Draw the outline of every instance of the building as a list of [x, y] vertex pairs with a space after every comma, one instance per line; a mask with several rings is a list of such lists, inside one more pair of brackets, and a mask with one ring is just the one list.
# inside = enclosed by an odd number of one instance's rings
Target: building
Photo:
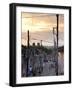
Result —
[[60, 47], [58, 49], [58, 74], [60, 75], [64, 75], [64, 46]]

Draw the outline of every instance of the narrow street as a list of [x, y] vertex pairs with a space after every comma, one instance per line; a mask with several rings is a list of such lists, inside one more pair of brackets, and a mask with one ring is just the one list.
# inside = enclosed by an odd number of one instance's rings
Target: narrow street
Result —
[[46, 50], [48, 50], [43, 47], [42, 48], [34, 47], [36, 48], [32, 47], [29, 49], [29, 56], [28, 55], [28, 50], [27, 49], [23, 51], [27, 52], [23, 54], [25, 54], [25, 57], [23, 57], [22, 67], [22, 71], [23, 75], [21, 76], [26, 76], [26, 72], [27, 68], [26, 70], [27, 66], [27, 61], [25, 60], [28, 60], [28, 59], [25, 58], [29, 57], [29, 59], [28, 64], [28, 69], [32, 68], [30, 69], [33, 71], [31, 71], [29, 76], [34, 76], [32, 75], [37, 76], [50, 76], [55, 75], [55, 64], [52, 60], [52, 57], [54, 56], [50, 55], [52, 56], [48, 55], [48, 54]]

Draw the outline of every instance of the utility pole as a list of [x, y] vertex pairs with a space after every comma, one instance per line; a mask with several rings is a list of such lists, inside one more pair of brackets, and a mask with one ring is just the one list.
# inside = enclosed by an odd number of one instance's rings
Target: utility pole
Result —
[[59, 16], [60, 15], [56, 14], [57, 22], [57, 56], [56, 67], [56, 75], [58, 75], [58, 34], [59, 30], [58, 32], [59, 26]]
[[29, 49], [29, 29], [27, 32], [27, 45]]
[[57, 13], [56, 18], [57, 16], [57, 47], [58, 45], [58, 34], [59, 30], [58, 32], [59, 22], [59, 15]]
[[58, 74], [58, 34], [59, 30], [58, 32], [59, 22], [59, 15], [57, 13], [56, 18], [57, 22], [57, 26], [55, 27], [53, 27], [53, 31], [54, 39], [54, 54], [53, 52], [54, 56], [55, 64], [55, 71], [57, 76]]
[[27, 64], [26, 75], [28, 78], [29, 68], [29, 29], [27, 32], [27, 48], [28, 46], [27, 51]]

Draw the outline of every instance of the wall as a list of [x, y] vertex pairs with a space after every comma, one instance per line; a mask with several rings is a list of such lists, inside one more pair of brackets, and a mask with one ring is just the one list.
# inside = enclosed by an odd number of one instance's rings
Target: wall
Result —
[[50, 4], [54, 5], [52, 4], [57, 5], [66, 5], [70, 6], [70, 4], [73, 8], [73, 0], [0, 0], [0, 89], [3, 90], [11, 90], [16, 89], [14, 90], [18, 90], [22, 89], [21, 90], [25, 89], [26, 90], [30, 90], [28, 89], [33, 90], [35, 89], [38, 90], [36, 89], [41, 90], [39, 89], [45, 90], [43, 89], [48, 90], [48, 89], [51, 90], [56, 89], [56, 90], [60, 89], [59, 90], [65, 89], [63, 90], [67, 89], [65, 90], [71, 90], [73, 87], [73, 83], [71, 84], [54, 85], [49, 85], [43, 86], [39, 87], [41, 86], [37, 86], [31, 87], [33, 86], [29, 87], [24, 87], [20, 88], [22, 87], [14, 88], [8, 86], [9, 78], [9, 3], [14, 2], [29, 3], [35, 3], [40, 4], [38, 3], [43, 4], [49, 4], [50, 6]]

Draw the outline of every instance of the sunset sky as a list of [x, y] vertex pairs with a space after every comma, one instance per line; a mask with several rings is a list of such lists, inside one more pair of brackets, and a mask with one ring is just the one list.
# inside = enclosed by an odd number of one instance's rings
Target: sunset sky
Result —
[[[30, 33], [30, 38], [31, 38], [30, 42], [32, 43], [35, 42], [39, 42], [40, 44], [40, 40], [49, 41], [49, 42], [53, 42], [53, 37], [52, 33], [53, 31], [53, 27], [56, 27], [56, 21], [57, 23], [56, 18], [56, 14], [48, 14], [42, 13], [44, 14], [40, 13], [26, 13], [22, 12], [21, 16], [22, 20], [21, 18], [22, 22], [21, 20], [22, 24], [22, 38], [21, 36], [22, 40], [22, 44], [26, 45], [27, 41], [27, 33], [28, 29]], [[63, 36], [64, 28], [64, 15], [60, 14], [62, 15], [59, 15], [59, 40], [61, 41], [59, 41], [62, 45], [64, 42], [64, 34]], [[53, 43], [49, 44], [51, 43], [48, 44], [48, 42], [43, 42], [44, 45], [53, 45]], [[32, 40], [32, 38], [35, 38], [36, 41]]]

